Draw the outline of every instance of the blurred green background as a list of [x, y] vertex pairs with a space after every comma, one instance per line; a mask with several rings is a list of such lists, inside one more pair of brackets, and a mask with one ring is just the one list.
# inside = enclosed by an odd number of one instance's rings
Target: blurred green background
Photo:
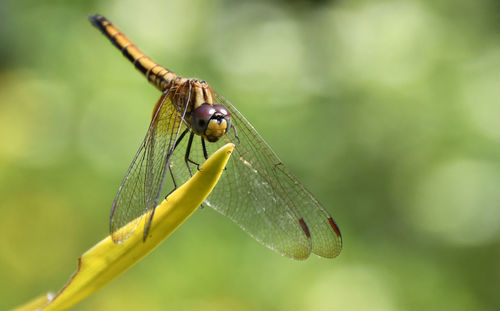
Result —
[[283, 258], [260, 245], [227, 219], [208, 208], [199, 211], [151, 255], [74, 309], [80, 310], [499, 310], [500, 252], [500, 4], [497, 0], [323, 1], [26, 1], [1, 0], [0, 8], [0, 310], [8, 309], [46, 292], [60, 289], [75, 270], [77, 257], [107, 234], [109, 210], [122, 178], [145, 133], [158, 93], [87, 20], [87, 14], [103, 13], [155, 61], [185, 76], [202, 78], [242, 112], [309, 189], [332, 212], [344, 235], [344, 250], [335, 261], [314, 257], [302, 263]]

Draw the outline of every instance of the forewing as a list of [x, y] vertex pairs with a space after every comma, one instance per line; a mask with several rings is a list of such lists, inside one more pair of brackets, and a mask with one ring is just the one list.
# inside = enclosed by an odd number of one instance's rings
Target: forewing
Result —
[[[280, 160], [247, 120], [228, 101], [214, 93], [216, 102], [224, 106], [230, 111], [233, 125], [237, 132], [238, 139], [232, 129], [219, 142], [206, 144], [209, 155], [222, 145], [228, 142], [234, 143], [236, 147], [218, 184], [207, 199], [207, 204], [232, 220], [253, 237], [266, 246], [283, 255], [298, 259], [307, 258], [311, 252], [323, 257], [336, 257], [341, 249], [341, 235], [336, 225], [328, 213]], [[186, 170], [183, 155], [175, 152], [172, 161], [177, 179], [184, 181], [189, 177]], [[199, 139], [193, 143], [190, 154], [190, 159], [201, 164], [204, 160]], [[185, 151], [185, 146], [179, 148]]]
[[[160, 99], [155, 107], [152, 119], [145, 138], [141, 145], [124, 178], [114, 201], [110, 218], [110, 230], [114, 243], [120, 243], [127, 239], [135, 230], [142, 217], [157, 206], [165, 176], [169, 151], [181, 125], [179, 112], [174, 107], [165, 93]], [[131, 224], [124, 228], [127, 223]]]

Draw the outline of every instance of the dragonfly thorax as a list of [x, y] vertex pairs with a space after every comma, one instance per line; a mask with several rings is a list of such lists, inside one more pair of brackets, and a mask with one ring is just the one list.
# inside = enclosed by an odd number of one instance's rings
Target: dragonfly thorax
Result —
[[222, 105], [214, 104], [213, 92], [207, 82], [194, 79], [177, 78], [174, 82], [174, 97], [173, 102], [177, 102], [179, 106], [183, 106], [188, 101], [187, 107], [188, 111], [184, 120], [189, 124], [190, 123], [192, 131], [196, 134], [201, 136], [209, 142], [216, 142], [227, 133], [231, 125], [231, 116], [227, 109]]

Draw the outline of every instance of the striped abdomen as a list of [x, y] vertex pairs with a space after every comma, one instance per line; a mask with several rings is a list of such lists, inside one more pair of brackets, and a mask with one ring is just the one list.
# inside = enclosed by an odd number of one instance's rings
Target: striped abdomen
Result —
[[129, 61], [133, 63], [138, 70], [154, 85], [161, 91], [165, 91], [169, 86], [171, 81], [177, 78], [176, 74], [162, 66], [155, 63], [147, 56], [143, 53], [121, 32], [103, 16], [99, 15], [90, 15], [89, 18], [93, 25], [99, 29], [123, 54]]

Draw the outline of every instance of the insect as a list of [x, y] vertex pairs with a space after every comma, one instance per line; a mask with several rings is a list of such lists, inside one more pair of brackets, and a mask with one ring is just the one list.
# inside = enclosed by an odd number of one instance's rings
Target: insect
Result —
[[141, 217], [149, 217], [145, 223], [143, 234], [147, 238], [150, 224], [162, 193], [162, 189], [166, 176], [171, 175], [174, 187], [186, 181], [205, 159], [222, 145], [231, 142], [236, 146], [223, 174], [217, 185], [204, 203], [232, 220], [259, 242], [282, 255], [297, 259], [306, 259], [312, 252], [319, 256], [330, 258], [336, 257], [341, 251], [342, 241], [340, 230], [330, 215], [282, 162], [254, 128], [232, 104], [214, 91], [207, 82], [192, 78], [183, 78], [172, 71], [154, 62], [137, 48], [130, 40], [103, 16], [91, 15], [89, 19], [123, 54], [162, 94], [155, 106], [147, 132], [120, 186], [112, 207], [110, 219], [110, 230], [114, 243], [120, 243], [127, 239], [135, 228], [126, 231], [118, 230], [126, 224]]

